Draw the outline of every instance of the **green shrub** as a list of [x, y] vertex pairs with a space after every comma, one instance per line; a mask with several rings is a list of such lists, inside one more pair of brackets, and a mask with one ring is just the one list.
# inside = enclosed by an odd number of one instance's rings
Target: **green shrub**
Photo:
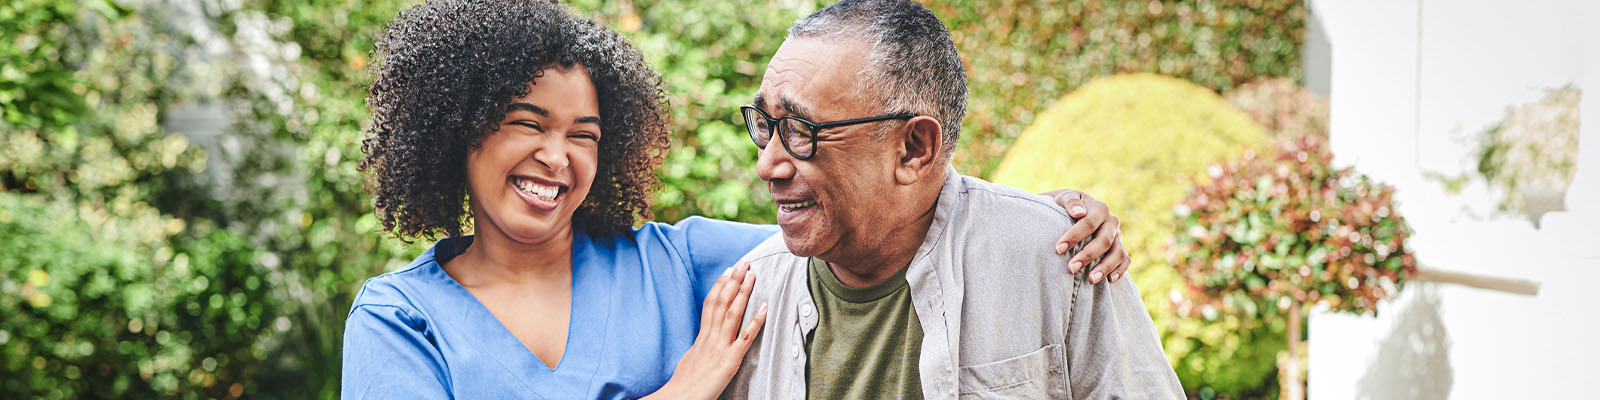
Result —
[[1330, 310], [1360, 314], [1375, 313], [1379, 301], [1398, 291], [1416, 271], [1415, 257], [1405, 244], [1411, 230], [1395, 209], [1392, 187], [1377, 184], [1351, 168], [1335, 169], [1324, 139], [1312, 136], [1284, 142], [1275, 153], [1263, 157], [1251, 152], [1223, 166], [1214, 166], [1175, 209], [1174, 240], [1170, 255], [1190, 285], [1205, 294], [1182, 307], [1213, 307], [1223, 312], [1238, 313], [1248, 318], [1266, 318], [1288, 308], [1291, 303], [1325, 303]]
[[[1376, 184], [1350, 167], [1335, 169], [1331, 164], [1332, 156], [1322, 137], [1313, 135], [1282, 142], [1276, 152], [1263, 158], [1251, 151], [1224, 166], [1214, 165], [1175, 209], [1174, 242], [1170, 249], [1171, 258], [1196, 296], [1188, 296], [1176, 304], [1180, 313], [1215, 319], [1220, 312], [1251, 320], [1287, 319], [1291, 361], [1299, 363], [1301, 317], [1309, 304], [1325, 304], [1331, 311], [1375, 315], [1379, 301], [1397, 293], [1417, 270], [1415, 257], [1405, 242], [1411, 231], [1394, 206], [1392, 187]], [[1285, 376], [1284, 388], [1297, 388], [1304, 378], [1293, 372]]]
[[264, 300], [268, 288], [259, 274], [246, 270], [227, 270], [223, 266], [250, 262], [258, 254], [241, 239], [218, 231], [214, 237], [184, 242], [184, 247], [169, 247], [167, 237], [185, 228], [182, 221], [166, 217], [146, 204], [121, 202], [100, 207], [0, 192], [0, 246], [8, 253], [0, 259], [0, 314], [0, 369], [8, 379], [0, 380], [0, 393], [21, 397], [72, 398], [226, 397], [244, 392], [265, 355], [255, 339], [275, 314]]
[[1229, 107], [1211, 90], [1175, 78], [1149, 74], [1134, 74], [1096, 79], [1054, 103], [1024, 131], [993, 175], [996, 182], [1034, 191], [1064, 187], [1081, 189], [1110, 204], [1123, 223], [1124, 239], [1134, 263], [1131, 273], [1164, 341], [1164, 347], [1186, 389], [1195, 394], [1207, 389], [1232, 397], [1263, 394], [1262, 386], [1273, 381], [1274, 359], [1284, 341], [1270, 330], [1279, 329], [1232, 317], [1209, 322], [1177, 316], [1172, 307], [1174, 300], [1183, 298], [1183, 281], [1166, 257], [1166, 243], [1173, 220], [1172, 211], [1196, 177], [1204, 175], [1207, 165], [1234, 157], [1251, 148], [1262, 148], [1267, 141], [1263, 129], [1245, 115]]
[[1180, 0], [1134, 1], [1081, 0], [963, 1], [925, 1], [947, 24], [967, 66], [971, 93], [963, 129], [964, 137], [956, 161], [961, 170], [977, 176], [989, 176], [1013, 141], [1051, 101], [1100, 76], [1141, 72], [1174, 76], [1223, 93], [1259, 77], [1284, 77], [1298, 81], [1301, 75], [1299, 56], [1305, 33], [1306, 2], [1299, 0]]
[[0, 290], [0, 394], [2, 398], [233, 398], [247, 390], [266, 355], [261, 333], [276, 311], [263, 271], [246, 267], [255, 262], [258, 251], [238, 236], [208, 221], [183, 218], [194, 208], [204, 208], [209, 195], [191, 190], [194, 175], [206, 167], [206, 154], [182, 136], [164, 130], [159, 123], [172, 104], [188, 100], [189, 92], [181, 90], [183, 54], [172, 50], [188, 45], [159, 4], [122, 9], [112, 2], [28, 1], [0, 6], [0, 38], [4, 38], [5, 71], [0, 71], [0, 107], [7, 115], [0, 124]]

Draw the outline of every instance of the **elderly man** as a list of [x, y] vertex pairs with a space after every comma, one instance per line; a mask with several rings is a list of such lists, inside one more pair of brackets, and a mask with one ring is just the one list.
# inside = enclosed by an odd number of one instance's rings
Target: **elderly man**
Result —
[[1067, 259], [1045, 244], [1072, 224], [1067, 215], [1046, 197], [960, 175], [948, 164], [958, 139], [967, 91], [963, 66], [946, 29], [932, 12], [909, 0], [846, 0], [799, 20], [769, 64], [754, 104], [741, 108], [752, 138], [761, 149], [757, 170], [779, 207], [777, 219], [783, 231], [745, 256], [757, 278], [746, 317], [763, 304], [770, 305], [768, 320], [724, 395], [730, 398], [791, 399], [812, 398], [1184, 398], [1179, 382], [1164, 356], [1152, 323], [1131, 281], [1091, 278], [1087, 269], [1066, 267]]

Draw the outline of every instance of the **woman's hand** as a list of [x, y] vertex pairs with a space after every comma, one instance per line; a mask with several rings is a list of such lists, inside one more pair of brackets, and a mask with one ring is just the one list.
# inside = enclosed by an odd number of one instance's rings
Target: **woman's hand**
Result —
[[1089, 275], [1090, 283], [1099, 283], [1103, 278], [1114, 282], [1122, 278], [1131, 265], [1131, 261], [1121, 239], [1120, 220], [1110, 212], [1108, 205], [1081, 191], [1069, 189], [1061, 189], [1042, 194], [1052, 198], [1072, 216], [1078, 220], [1058, 241], [1055, 248], [1058, 254], [1065, 254], [1086, 239], [1090, 239], [1088, 243], [1074, 255], [1068, 266], [1069, 272], [1075, 274], [1095, 260], [1099, 261]]
[[727, 274], [717, 280], [709, 293], [702, 313], [700, 330], [693, 344], [679, 361], [671, 378], [662, 388], [646, 398], [681, 399], [714, 399], [720, 395], [737, 371], [747, 350], [764, 324], [767, 314], [767, 305], [763, 304], [753, 317], [751, 323], [741, 331], [740, 326], [755, 279], [747, 261], [741, 261]]

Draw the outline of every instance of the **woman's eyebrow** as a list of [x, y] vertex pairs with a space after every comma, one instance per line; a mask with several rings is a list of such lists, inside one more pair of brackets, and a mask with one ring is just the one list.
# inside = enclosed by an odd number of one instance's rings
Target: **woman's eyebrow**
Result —
[[522, 102], [514, 102], [509, 105], [511, 110], [519, 110], [531, 112], [544, 117], [549, 117], [550, 113], [546, 110], [530, 103]]
[[[514, 102], [509, 105], [511, 110], [518, 110], [531, 112], [543, 117], [549, 117], [550, 113], [541, 107], [530, 103], [522, 102]], [[575, 123], [588, 123], [601, 124], [601, 119], [597, 116], [583, 116], [575, 119]]]

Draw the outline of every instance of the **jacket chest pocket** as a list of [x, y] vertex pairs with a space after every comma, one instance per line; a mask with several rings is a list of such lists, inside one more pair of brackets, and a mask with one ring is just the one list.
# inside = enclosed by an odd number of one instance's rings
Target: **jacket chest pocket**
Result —
[[977, 365], [961, 367], [959, 374], [959, 396], [963, 399], [1020, 399], [1071, 398], [1066, 384], [1068, 371], [1064, 361], [1064, 347], [1059, 344], [1052, 344], [1018, 357]]

